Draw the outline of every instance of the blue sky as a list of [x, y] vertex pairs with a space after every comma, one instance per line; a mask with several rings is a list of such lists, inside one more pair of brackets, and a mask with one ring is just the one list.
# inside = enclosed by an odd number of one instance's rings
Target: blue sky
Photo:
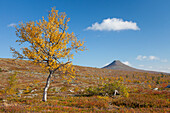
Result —
[[10, 46], [17, 48], [19, 47], [15, 41], [17, 38], [15, 34], [15, 28], [12, 26], [17, 24], [22, 21], [25, 22], [38, 20], [42, 18], [42, 16], [47, 17], [48, 13], [52, 7], [56, 7], [59, 12], [66, 12], [67, 16], [71, 18], [69, 25], [69, 32], [73, 32], [77, 35], [79, 39], [85, 39], [86, 42], [85, 45], [88, 49], [88, 51], [76, 53], [73, 62], [73, 64], [84, 66], [97, 67], [99, 68], [115, 60], [119, 60], [133, 67], [141, 69], [152, 70], [157, 71], [170, 72], [170, 12], [170, 0], [0, 0], [0, 12], [1, 16], [0, 27], [0, 58], [12, 58], [12, 54], [10, 52]]

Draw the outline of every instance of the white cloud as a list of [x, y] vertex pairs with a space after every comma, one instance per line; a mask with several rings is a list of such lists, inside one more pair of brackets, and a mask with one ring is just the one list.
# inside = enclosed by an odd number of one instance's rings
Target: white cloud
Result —
[[147, 58], [147, 56], [138, 55], [136, 59], [139, 60], [143, 60]]
[[148, 60], [159, 60], [159, 58], [155, 56], [150, 56], [149, 55]]
[[160, 60], [160, 58], [155, 56], [145, 56], [139, 55], [135, 58], [138, 60], [152, 60], [150, 61], [155, 60]]
[[127, 61], [123, 62], [122, 63], [126, 65], [131, 66], [131, 64]]
[[137, 23], [130, 21], [123, 21], [123, 19], [115, 18], [107, 18], [109, 19], [105, 19], [101, 22], [103, 23], [99, 23], [97, 22], [93, 24], [91, 25], [93, 26], [87, 27], [87, 30], [92, 30], [107, 31], [113, 31], [128, 30], [140, 30], [140, 29], [137, 25]]
[[13, 27], [17, 25], [16, 23], [12, 23], [7, 26], [8, 27]]
[[170, 73], [170, 67], [165, 67], [159, 68], [161, 67], [156, 67], [151, 70], [159, 72], [165, 72]]
[[150, 64], [150, 66], [142, 65], [137, 65], [141, 68], [139, 69], [146, 70], [147, 70], [159, 72], [165, 72], [170, 73], [170, 67], [164, 66], [159, 66], [155, 65], [151, 66]]

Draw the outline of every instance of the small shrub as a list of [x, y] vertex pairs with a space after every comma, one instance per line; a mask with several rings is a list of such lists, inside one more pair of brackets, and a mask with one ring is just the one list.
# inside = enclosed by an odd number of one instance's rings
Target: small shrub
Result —
[[142, 82], [138, 80], [134, 80], [133, 82], [135, 83], [139, 83], [138, 84]]
[[87, 87], [89, 88], [85, 89], [85, 93], [88, 95], [92, 96], [93, 95], [101, 95], [106, 96], [106, 95], [110, 96], [114, 96], [113, 95], [116, 89], [117, 90], [118, 90], [120, 94], [121, 95], [125, 97], [128, 97], [129, 96], [128, 89], [126, 86], [119, 81], [118, 81], [111, 83], [102, 85], [101, 87], [97, 86], [99, 87]]
[[0, 72], [2, 72], [2, 69], [0, 67]]
[[147, 86], [150, 88], [152, 88], [150, 84]]
[[24, 93], [27, 94], [31, 92], [31, 87], [28, 85], [27, 84], [26, 91], [25, 89]]
[[156, 84], [160, 84], [159, 79], [158, 81], [157, 79]]
[[152, 76], [152, 80], [156, 79], [155, 78], [155, 76]]
[[15, 94], [16, 93], [15, 88], [15, 87], [17, 84], [17, 77], [16, 79], [17, 73], [14, 74], [8, 77], [8, 84], [6, 88], [5, 89], [5, 93], [8, 94]]
[[67, 91], [67, 86], [66, 88], [65, 86], [61, 88], [60, 91], [62, 92]]
[[160, 80], [160, 76], [156, 78], [158, 79], [157, 80], [159, 81]]

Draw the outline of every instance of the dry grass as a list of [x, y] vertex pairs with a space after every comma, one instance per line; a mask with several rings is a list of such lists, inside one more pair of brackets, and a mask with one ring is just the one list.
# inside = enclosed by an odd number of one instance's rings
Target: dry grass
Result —
[[[170, 76], [167, 74], [155, 73], [138, 72], [124, 71], [104, 69], [95, 68], [87, 67], [75, 66], [76, 72], [76, 76], [69, 84], [64, 80], [56, 73], [55, 74], [56, 77], [53, 77], [48, 93], [48, 102], [41, 102], [43, 88], [44, 88], [46, 80], [48, 73], [38, 66], [33, 65], [27, 61], [22, 60], [6, 59], [0, 59], [0, 69], [1, 67], [0, 76], [0, 112], [62, 112], [70, 112], [74, 113], [85, 112], [112, 112], [142, 112], [170, 112], [168, 108], [170, 107], [169, 104], [170, 95], [169, 94], [169, 89], [164, 88], [170, 81]], [[128, 98], [120, 96], [113, 97], [91, 96], [88, 97], [84, 96], [76, 96], [86, 88], [90, 86], [97, 86], [105, 83], [109, 83], [113, 81], [119, 81], [120, 81], [128, 87], [129, 87], [129, 94], [130, 94]], [[13, 75], [17, 72], [17, 85], [13, 88], [15, 92], [8, 94], [4, 92], [9, 85], [8, 77]], [[159, 88], [158, 92], [151, 89], [157, 87]]]

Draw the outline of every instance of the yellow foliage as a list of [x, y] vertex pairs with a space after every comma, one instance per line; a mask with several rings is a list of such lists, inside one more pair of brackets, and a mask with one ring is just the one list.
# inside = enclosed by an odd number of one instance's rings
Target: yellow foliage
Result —
[[[46, 21], [43, 16], [41, 20], [37, 21], [33, 21], [25, 23], [20, 23], [18, 27], [16, 27], [16, 34], [19, 39], [15, 42], [18, 42], [20, 46], [21, 44], [25, 43], [29, 44], [28, 47], [23, 47], [22, 49], [22, 53], [17, 52], [14, 48], [11, 48], [11, 51], [15, 54], [13, 55], [17, 58], [23, 59], [23, 58], [31, 60], [34, 64], [38, 64], [44, 68], [48, 70], [53, 72], [57, 70], [57, 71], [61, 71], [65, 74], [71, 75], [73, 74], [70, 74], [75, 72], [69, 59], [73, 59], [73, 52], [81, 51], [85, 50], [84, 43], [84, 41], [82, 41], [78, 40], [74, 33], [68, 33], [67, 31], [68, 27], [67, 25], [70, 19], [66, 17], [66, 13], [58, 13], [58, 11], [53, 8], [52, 9], [48, 16], [48, 21]], [[73, 76], [70, 77], [73, 78]]]
[[125, 79], [124, 78], [120, 76], [119, 79], [121, 82]]
[[14, 74], [8, 77], [8, 82], [7, 86], [4, 91], [5, 91], [6, 94], [15, 94], [16, 93], [15, 88], [17, 84], [17, 77], [16, 79], [17, 73], [15, 72]]
[[26, 93], [30, 92], [30, 86], [27, 86], [25, 91]]
[[107, 96], [97, 96], [97, 98], [107, 100], [107, 102], [110, 98]]
[[151, 88], [151, 85], [149, 83], [148, 87]]
[[127, 80], [128, 83], [131, 83], [131, 80]]

